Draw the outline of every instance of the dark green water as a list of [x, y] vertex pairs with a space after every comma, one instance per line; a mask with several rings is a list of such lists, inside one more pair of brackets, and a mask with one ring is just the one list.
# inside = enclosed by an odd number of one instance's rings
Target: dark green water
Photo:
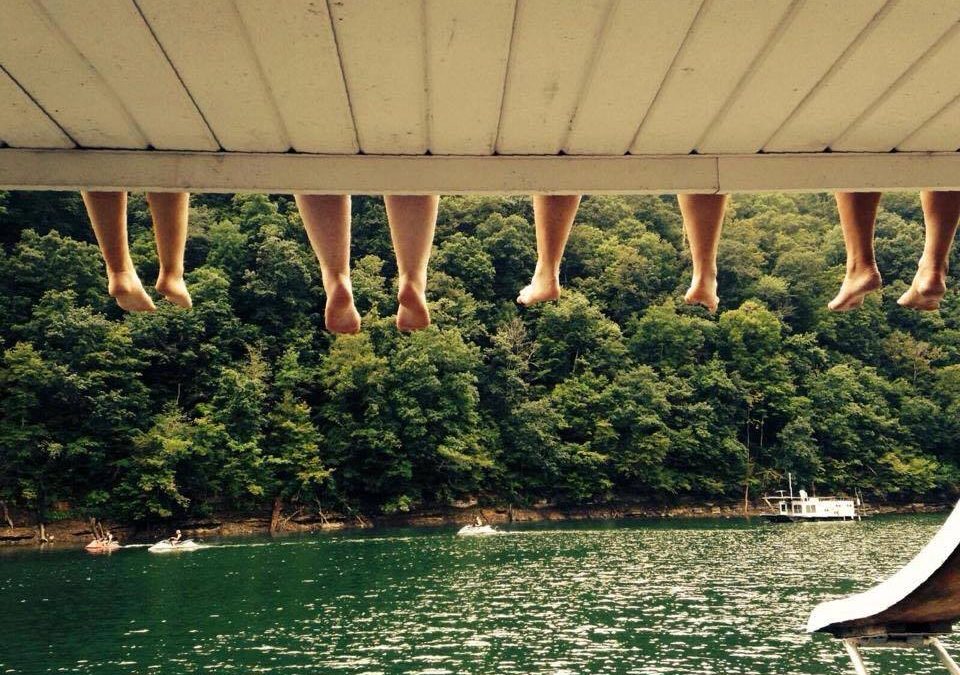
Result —
[[[915, 516], [879, 519], [859, 524], [765, 525], [743, 521], [688, 521], [599, 523], [516, 529], [511, 534], [481, 539], [456, 538], [451, 530], [385, 530], [329, 536], [209, 542], [214, 546], [189, 553], [158, 555], [134, 547], [103, 557], [72, 551], [7, 550], [0, 552], [0, 673], [192, 673], [196, 672], [415, 673], [438, 675], [449, 673], [650, 673], [850, 673], [840, 645], [825, 636], [810, 637], [801, 632], [810, 608], [820, 600], [858, 590], [886, 576], [911, 557], [934, 534], [944, 517]], [[939, 673], [930, 656], [896, 651], [870, 657], [880, 673]]]

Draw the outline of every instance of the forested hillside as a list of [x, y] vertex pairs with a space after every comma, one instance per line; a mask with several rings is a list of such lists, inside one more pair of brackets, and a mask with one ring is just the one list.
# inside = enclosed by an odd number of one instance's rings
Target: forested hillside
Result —
[[[59, 512], [139, 521], [285, 503], [375, 515], [477, 497], [483, 503], [524, 504], [545, 500], [566, 504], [626, 499], [658, 503], [740, 499], [785, 484], [785, 471], [820, 492], [859, 488], [872, 498], [907, 500], [953, 497], [960, 481], [960, 285], [955, 275], [941, 313], [920, 314], [894, 304], [913, 274], [922, 244], [922, 220], [916, 195], [887, 195], [878, 225], [878, 256], [888, 289], [851, 314], [830, 314], [824, 307], [842, 278], [843, 244], [830, 195], [739, 195], [732, 200], [720, 253], [721, 310], [716, 316], [679, 304], [690, 271], [674, 197], [598, 197], [583, 201], [562, 271], [565, 291], [561, 301], [523, 310], [513, 300], [534, 269], [535, 251], [531, 206], [526, 198], [451, 197], [442, 199], [429, 291], [435, 327], [412, 335], [399, 334], [393, 326], [395, 268], [381, 199], [354, 199], [354, 287], [364, 332], [335, 339], [322, 330], [323, 296], [319, 272], [290, 197], [194, 195], [186, 269], [195, 307], [186, 311], [160, 301], [155, 314], [123, 315], [107, 295], [103, 269], [77, 194], [0, 193], [0, 501], [53, 518]], [[155, 278], [157, 263], [145, 200], [132, 196], [130, 218], [135, 261], [145, 286]]]

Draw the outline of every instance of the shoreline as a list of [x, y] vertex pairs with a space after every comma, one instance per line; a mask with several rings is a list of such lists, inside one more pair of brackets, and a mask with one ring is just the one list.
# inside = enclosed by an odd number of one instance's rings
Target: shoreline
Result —
[[[743, 504], [706, 504], [659, 506], [621, 503], [595, 506], [568, 507], [546, 506], [522, 507], [496, 506], [485, 507], [473, 506], [424, 509], [407, 513], [369, 517], [363, 515], [296, 513], [278, 519], [269, 511], [245, 513], [225, 513], [201, 519], [193, 519], [150, 526], [103, 521], [102, 525], [123, 543], [151, 543], [169, 536], [174, 529], [182, 529], [185, 538], [228, 537], [298, 534], [393, 527], [438, 527], [464, 525], [473, 522], [478, 515], [491, 525], [592, 520], [711, 518], [724, 519], [744, 517]], [[83, 548], [93, 537], [90, 521], [72, 517], [43, 524], [48, 542], [42, 542], [40, 525], [25, 518], [19, 518], [20, 527], [0, 526], [0, 547], [36, 547]], [[910, 503], [866, 508], [867, 516], [950, 512], [953, 503]], [[753, 504], [746, 517], [759, 517], [769, 510]], [[279, 525], [271, 530], [271, 524]]]

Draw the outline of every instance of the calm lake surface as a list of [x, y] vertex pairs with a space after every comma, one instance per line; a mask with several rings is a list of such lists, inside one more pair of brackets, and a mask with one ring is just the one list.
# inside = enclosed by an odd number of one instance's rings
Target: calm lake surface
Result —
[[[147, 673], [248, 672], [281, 673], [570, 673], [838, 674], [851, 672], [840, 644], [825, 636], [808, 637], [802, 630], [810, 608], [821, 600], [863, 589], [896, 570], [929, 540], [945, 516], [908, 516], [853, 523], [769, 525], [741, 520], [634, 521], [523, 527], [493, 538], [456, 538], [453, 530], [387, 530], [294, 538], [209, 541], [211, 548], [166, 555], [149, 554], [145, 548], [127, 548], [105, 557], [74, 550], [2, 550], [0, 558], [0, 673]], [[872, 651], [867, 659], [879, 672], [920, 674], [941, 672], [927, 653]]]

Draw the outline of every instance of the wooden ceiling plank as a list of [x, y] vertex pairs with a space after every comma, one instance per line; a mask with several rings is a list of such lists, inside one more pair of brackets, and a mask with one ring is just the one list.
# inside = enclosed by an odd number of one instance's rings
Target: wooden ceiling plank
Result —
[[6, 0], [0, 4], [0, 64], [59, 125], [79, 144], [86, 147], [125, 148], [145, 148], [147, 140], [115, 93], [40, 6], [29, 0]]
[[748, 0], [707, 0], [689, 34], [647, 116], [642, 122], [630, 149], [633, 154], [667, 153], [686, 153], [692, 150], [733, 93], [755, 59], [764, 49], [790, 8], [790, 0], [769, 0], [759, 3]]
[[960, 0], [892, 0], [879, 18], [868, 29], [766, 144], [764, 150], [772, 152], [803, 152], [820, 151], [830, 146], [960, 18]]
[[223, 148], [227, 150], [263, 152], [289, 150], [290, 143], [239, 13], [231, 0], [137, 0], [141, 11]]
[[927, 120], [935, 115], [960, 94], [960, 80], [948, 75], [960, 66], [960, 23], [958, 23], [885, 94], [883, 98], [831, 145], [834, 150], [845, 151], [889, 151], [910, 135]]
[[168, 150], [218, 150], [219, 146], [135, 6], [127, 0], [39, 0], [47, 13], [66, 34], [72, 43], [114, 91], [153, 147]]
[[807, 0], [799, 5], [791, 21], [734, 99], [713, 123], [697, 150], [703, 153], [746, 153], [758, 151], [788, 117], [883, 6], [886, 0], [846, 0], [840, 4], [834, 0]]
[[426, 0], [427, 21], [430, 140], [430, 151], [434, 154], [479, 155], [492, 154], [495, 146], [517, 0], [486, 0], [482, 4], [471, 0]]
[[960, 95], [950, 103], [897, 146], [898, 151], [951, 151], [960, 150]]
[[333, 2], [330, 7], [344, 74], [351, 103], [361, 150], [365, 153], [390, 154], [424, 154], [428, 147], [424, 9], [420, 0], [353, 0], [349, 2]]
[[591, 78], [575, 116], [564, 151], [570, 154], [623, 154], [628, 151], [639, 124], [646, 114], [701, 5], [703, 0], [647, 0], [643, 2], [619, 2], [614, 9], [605, 40], [595, 66], [596, 76]]
[[26, 148], [71, 148], [75, 145], [63, 132], [4, 71], [0, 69], [0, 137], [8, 146]]
[[519, 5], [514, 40], [503, 103], [496, 149], [500, 154], [556, 154], [562, 149], [581, 94], [592, 71], [591, 64], [612, 6], [610, 0], [584, 0], [580, 2], [556, 2], [552, 0], [523, 0]]
[[359, 149], [328, 9], [325, 0], [285, 0], [281, 4], [271, 0], [236, 0], [237, 7], [249, 32], [250, 40], [268, 81], [294, 150], [309, 153], [356, 153]]

